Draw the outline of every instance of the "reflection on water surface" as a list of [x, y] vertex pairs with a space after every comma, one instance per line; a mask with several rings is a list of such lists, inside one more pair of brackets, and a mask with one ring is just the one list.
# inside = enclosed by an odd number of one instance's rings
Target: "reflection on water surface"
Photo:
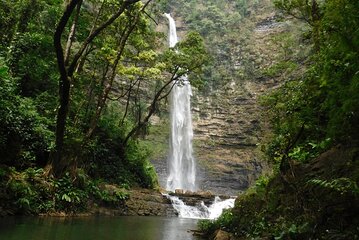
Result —
[[0, 218], [0, 239], [5, 240], [79, 240], [83, 239], [86, 240], [188, 240], [195, 239], [188, 230], [195, 229], [197, 221], [193, 219], [153, 217], [100, 217], [78, 218], [59, 218], [13, 217]]

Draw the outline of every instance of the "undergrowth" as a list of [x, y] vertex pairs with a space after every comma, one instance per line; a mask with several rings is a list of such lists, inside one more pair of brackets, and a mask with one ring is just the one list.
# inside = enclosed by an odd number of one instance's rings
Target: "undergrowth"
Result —
[[358, 192], [359, 172], [359, 161], [358, 156], [359, 150], [338, 146], [308, 163], [293, 163], [292, 168], [285, 176], [275, 172], [272, 176], [262, 176], [253, 187], [237, 198], [234, 208], [226, 211], [216, 220], [203, 220], [199, 222], [199, 229], [209, 237], [218, 229], [230, 232], [237, 239], [355, 239], [359, 239], [359, 196]]
[[0, 204], [0, 208], [3, 210], [2, 214], [10, 215], [17, 214], [37, 214], [57, 212], [74, 213], [86, 212], [90, 207], [96, 205], [119, 206], [130, 196], [126, 189], [111, 185], [111, 188], [107, 187], [104, 183], [90, 179], [83, 171], [78, 170], [75, 176], [71, 176], [67, 172], [63, 177], [58, 179], [54, 179], [50, 177], [46, 177], [42, 168], [29, 168], [21, 172], [11, 167], [0, 167], [0, 181], [1, 189], [0, 196], [2, 200]]

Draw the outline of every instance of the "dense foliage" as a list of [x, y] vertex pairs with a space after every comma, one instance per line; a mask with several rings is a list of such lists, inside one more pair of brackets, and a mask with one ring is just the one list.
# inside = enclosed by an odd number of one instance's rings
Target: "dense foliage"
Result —
[[[36, 0], [12, 1], [4, 0], [0, 4], [0, 161], [2, 191], [0, 197], [8, 200], [0, 202], [5, 210], [10, 207], [33, 212], [45, 212], [50, 209], [75, 211], [85, 207], [88, 199], [92, 197], [104, 198], [104, 193], [98, 194], [98, 182], [104, 181], [122, 186], [136, 186], [152, 188], [157, 187], [157, 176], [149, 160], [149, 144], [143, 144], [139, 138], [147, 133], [151, 116], [158, 113], [173, 84], [176, 84], [182, 75], [190, 74], [193, 85], [199, 85], [201, 81], [197, 76], [201, 73], [201, 67], [208, 60], [201, 36], [191, 31], [182, 42], [173, 49], [168, 49], [164, 33], [154, 31], [158, 20], [167, 24], [166, 20], [157, 10], [157, 3], [150, 1], [84, 1], [80, 0], [62, 1]], [[11, 206], [5, 206], [9, 201]]]
[[[359, 54], [358, 50], [359, 38], [358, 28], [359, 24], [358, 20], [359, 6], [357, 1], [327, 1], [322, 3], [318, 1], [317, 9], [309, 12], [319, 17], [305, 17], [311, 25], [312, 41], [312, 53], [307, 57], [306, 72], [303, 76], [297, 76], [285, 82], [283, 86], [266, 98], [265, 103], [269, 108], [274, 133], [273, 140], [268, 146], [267, 153], [275, 162], [282, 161], [282, 166], [288, 157], [302, 162], [314, 157], [329, 147], [338, 143], [354, 143], [358, 141], [359, 111], [359, 74]], [[291, 5], [278, 1], [276, 3], [278, 7], [290, 13], [303, 11], [299, 1], [293, 1]]]

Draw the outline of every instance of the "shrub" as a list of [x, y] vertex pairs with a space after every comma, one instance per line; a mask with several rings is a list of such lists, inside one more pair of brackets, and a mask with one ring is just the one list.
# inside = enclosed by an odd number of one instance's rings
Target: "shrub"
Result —
[[25, 168], [35, 165], [36, 161], [40, 161], [46, 158], [46, 152], [48, 152], [54, 137], [52, 132], [48, 128], [48, 120], [40, 116], [32, 100], [28, 98], [21, 97], [17, 92], [17, 80], [11, 77], [8, 71], [8, 68], [3, 59], [0, 58], [0, 147], [1, 163], [18, 167]]
[[130, 170], [136, 175], [138, 183], [143, 187], [153, 188], [158, 186], [157, 175], [154, 168], [149, 161], [148, 157], [150, 154], [148, 148], [138, 142], [133, 141], [128, 144], [126, 148], [126, 153], [125, 157], [128, 164]]
[[6, 188], [8, 198], [11, 203], [10, 209], [15, 209], [15, 211], [19, 213], [23, 213], [36, 214], [46, 212], [54, 207], [53, 203], [51, 200], [51, 185], [43, 179], [43, 169], [29, 168], [22, 172], [18, 172], [13, 168], [9, 168], [7, 169], [3, 169], [3, 177], [2, 182], [6, 182], [5, 188]]

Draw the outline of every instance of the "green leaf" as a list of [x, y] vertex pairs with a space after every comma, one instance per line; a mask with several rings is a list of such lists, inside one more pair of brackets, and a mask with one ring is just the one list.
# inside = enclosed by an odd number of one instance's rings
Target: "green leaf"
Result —
[[72, 200], [67, 194], [63, 194], [61, 198], [63, 200], [67, 201], [68, 202], [72, 202]]

